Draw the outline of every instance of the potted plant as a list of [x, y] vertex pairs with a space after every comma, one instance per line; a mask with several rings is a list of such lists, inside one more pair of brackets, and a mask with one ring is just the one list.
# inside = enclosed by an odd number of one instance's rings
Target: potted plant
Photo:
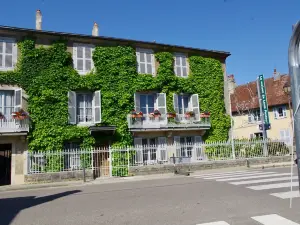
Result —
[[137, 118], [142, 118], [143, 116], [143, 112], [141, 111], [137, 114]]
[[176, 118], [176, 113], [170, 112], [168, 113], [167, 114], [167, 118]]
[[161, 112], [160, 114], [159, 110], [155, 109], [157, 110], [154, 110], [153, 115], [154, 113], [154, 117], [160, 117], [161, 116]]
[[195, 115], [196, 114], [192, 111], [189, 111], [185, 113], [185, 117], [188, 118], [194, 117]]
[[131, 112], [131, 116], [132, 118], [136, 118], [137, 116], [137, 114], [135, 110], [132, 110]]
[[5, 118], [2, 112], [0, 112], [0, 119], [4, 119]]
[[24, 119], [28, 118], [28, 113], [23, 110], [24, 109], [19, 109], [21, 110], [12, 113], [13, 119], [24, 120]]
[[210, 116], [210, 112], [206, 111], [204, 111], [204, 112], [200, 114], [200, 118], [209, 118]]

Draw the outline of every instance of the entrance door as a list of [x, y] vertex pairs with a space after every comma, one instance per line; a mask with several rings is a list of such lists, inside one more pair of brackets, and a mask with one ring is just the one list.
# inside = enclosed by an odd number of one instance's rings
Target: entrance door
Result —
[[0, 144], [0, 185], [10, 185], [11, 183], [11, 161], [12, 145], [10, 144]]

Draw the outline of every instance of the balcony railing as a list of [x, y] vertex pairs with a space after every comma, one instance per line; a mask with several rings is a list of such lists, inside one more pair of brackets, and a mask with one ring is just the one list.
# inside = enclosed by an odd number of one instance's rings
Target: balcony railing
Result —
[[4, 118], [0, 118], [0, 131], [1, 133], [10, 132], [27, 132], [29, 131], [29, 127], [30, 123], [29, 118], [19, 119], [15, 119], [11, 116], [5, 116]]
[[158, 117], [153, 117], [149, 115], [144, 115], [140, 117], [137, 117], [133, 118], [131, 114], [127, 116], [128, 124], [129, 129], [133, 130], [144, 129], [198, 129], [209, 129], [211, 125], [210, 122], [210, 118], [201, 118], [200, 121], [196, 120], [197, 116], [193, 117], [187, 117], [184, 115], [177, 114], [175, 118], [167, 118], [167, 116], [166, 115], [162, 115]]

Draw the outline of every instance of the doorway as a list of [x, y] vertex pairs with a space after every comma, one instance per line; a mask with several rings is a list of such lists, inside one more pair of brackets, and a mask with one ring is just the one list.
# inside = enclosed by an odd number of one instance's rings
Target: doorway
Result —
[[3, 185], [10, 185], [11, 183], [11, 163], [12, 145], [10, 144], [0, 144], [0, 186]]

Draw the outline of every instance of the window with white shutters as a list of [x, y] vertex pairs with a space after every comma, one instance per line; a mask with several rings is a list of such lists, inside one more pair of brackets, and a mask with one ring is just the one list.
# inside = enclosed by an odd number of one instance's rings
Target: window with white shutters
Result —
[[179, 94], [181, 95], [174, 94], [173, 97], [173, 101], [174, 109], [180, 120], [183, 120], [184, 118], [185, 113], [190, 112], [188, 111], [193, 111], [195, 115], [194, 117], [196, 121], [200, 120], [200, 111], [198, 94], [194, 94], [190, 95], [186, 94]]
[[174, 71], [177, 76], [182, 77], [186, 77], [188, 76], [188, 72], [187, 59], [186, 55], [177, 53], [176, 52], [175, 56]]
[[254, 123], [259, 122], [261, 121], [260, 110], [256, 110], [248, 114], [248, 123]]
[[94, 66], [93, 65], [92, 55], [94, 48], [94, 46], [92, 45], [79, 44], [75, 43], [73, 47], [73, 59], [74, 67], [79, 73], [83, 75], [89, 72], [93, 69]]
[[284, 129], [280, 130], [280, 140], [287, 144], [287, 145], [291, 145], [292, 141], [291, 137], [292, 137], [290, 129]]
[[70, 124], [90, 124], [101, 123], [101, 92], [97, 91], [93, 93], [82, 93], [80, 92], [78, 93], [71, 91], [68, 94], [69, 121]]
[[13, 39], [3, 38], [0, 37], [0, 70], [4, 71], [7, 70], [11, 70], [15, 67], [17, 59], [17, 45]]
[[153, 51], [149, 49], [139, 49], [139, 47], [136, 51], [137, 63], [137, 67], [138, 73], [145, 74], [150, 74], [155, 75], [155, 59]]
[[286, 118], [287, 116], [286, 108], [285, 106], [281, 106], [279, 107], [275, 107], [273, 108], [274, 116], [275, 119], [279, 119]]

